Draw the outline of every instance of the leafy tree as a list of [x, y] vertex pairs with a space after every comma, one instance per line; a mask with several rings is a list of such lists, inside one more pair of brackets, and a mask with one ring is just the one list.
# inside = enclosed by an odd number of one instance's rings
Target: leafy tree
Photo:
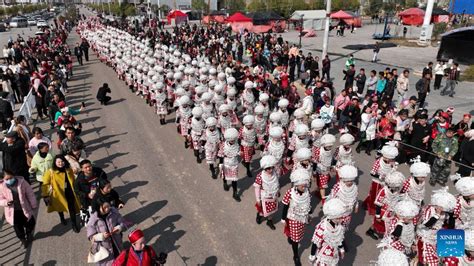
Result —
[[405, 7], [407, 8], [418, 7], [418, 1], [416, 0], [405, 0]]
[[228, 12], [232, 14], [233, 13], [239, 11], [243, 11], [245, 8], [246, 7], [245, 0], [229, 0], [225, 1], [225, 7], [227, 8]]
[[251, 12], [261, 11], [263, 10], [267, 10], [268, 7], [267, 6], [264, 2], [263, 0], [252, 0], [247, 6], [247, 10]]
[[383, 0], [369, 0], [370, 2], [368, 4], [367, 13], [370, 15], [374, 15], [379, 13], [379, 12], [382, 8], [383, 4]]
[[359, 0], [332, 0], [331, 9], [335, 11], [342, 10], [356, 10], [360, 7], [360, 3]]
[[320, 9], [324, 9], [326, 8], [325, 1], [323, 0], [310, 0], [309, 3], [309, 8], [311, 9], [315, 9], [319, 10]]
[[191, 5], [194, 10], [207, 12], [208, 10], [208, 5], [205, 0], [192, 0]]

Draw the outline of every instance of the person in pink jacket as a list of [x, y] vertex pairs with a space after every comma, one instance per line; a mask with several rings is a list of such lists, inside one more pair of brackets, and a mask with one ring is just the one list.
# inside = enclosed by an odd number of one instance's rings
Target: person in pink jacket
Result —
[[35, 225], [34, 211], [38, 206], [37, 201], [32, 188], [24, 179], [23, 177], [18, 176], [14, 176], [12, 172], [8, 170], [3, 170], [3, 180], [0, 184], [0, 206], [5, 207], [4, 211], [6, 220], [9, 224], [13, 225], [15, 232], [25, 248], [27, 248], [33, 239], [33, 232]]

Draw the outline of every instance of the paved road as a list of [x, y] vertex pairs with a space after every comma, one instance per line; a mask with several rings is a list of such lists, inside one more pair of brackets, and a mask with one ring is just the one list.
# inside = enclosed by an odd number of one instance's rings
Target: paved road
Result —
[[[251, 179], [245, 178], [238, 182], [243, 202], [237, 203], [231, 197], [231, 192], [223, 191], [221, 181], [212, 180], [205, 164], [197, 165], [191, 151], [185, 149], [173, 123], [160, 127], [157, 117], [141, 98], [134, 96], [112, 70], [99, 62], [95, 56], [91, 56], [91, 60], [84, 65], [76, 67], [75, 75], [70, 84], [69, 104], [76, 107], [84, 100], [87, 106], [86, 111], [77, 117], [84, 127], [82, 138], [87, 142], [87, 151], [96, 165], [105, 168], [116, 189], [127, 203], [121, 214], [144, 230], [149, 242], [156, 250], [170, 253], [169, 265], [223, 264], [234, 265], [292, 265], [291, 250], [282, 232], [284, 227], [278, 223], [276, 231], [272, 231], [265, 225], [256, 225], [255, 219], [254, 196]], [[0, 264], [69, 265], [85, 264], [89, 244], [86, 238], [84, 229], [78, 234], [73, 233], [68, 226], [61, 225], [57, 214], [47, 214], [45, 206], [41, 202], [34, 242], [29, 250], [22, 249], [11, 227], [2, 220], [0, 231]], [[370, 218], [362, 211], [353, 218], [351, 229], [347, 236], [349, 251], [341, 265], [367, 265], [377, 256], [376, 241], [366, 237], [364, 233], [370, 225]], [[369, 171], [374, 158], [358, 154], [356, 161], [361, 173], [359, 181], [359, 198], [363, 199], [367, 193], [370, 180]], [[309, 254], [310, 240], [315, 227], [321, 217], [319, 201], [312, 203], [315, 209], [300, 249], [304, 262]], [[97, 88], [106, 81], [112, 89], [112, 102], [107, 106], [101, 106], [95, 99]], [[283, 193], [289, 188], [289, 178], [285, 177], [281, 179]], [[73, 34], [69, 43], [74, 43], [78, 36]], [[43, 120], [38, 125], [46, 129], [47, 123]], [[254, 161], [253, 168], [258, 167], [258, 162]], [[400, 166], [402, 170], [407, 173], [405, 166]], [[174, 121], [170, 115], [168, 121]], [[241, 175], [245, 172], [241, 166]]]

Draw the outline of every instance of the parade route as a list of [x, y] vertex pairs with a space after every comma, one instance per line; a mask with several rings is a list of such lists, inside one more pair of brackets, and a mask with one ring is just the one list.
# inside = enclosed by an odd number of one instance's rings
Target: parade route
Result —
[[[293, 264], [291, 249], [283, 233], [283, 225], [279, 222], [281, 215], [281, 206], [276, 216], [276, 230], [272, 231], [265, 223], [258, 225], [255, 221], [255, 197], [253, 185], [254, 178], [241, 177], [238, 187], [242, 200], [239, 204], [232, 197], [231, 192], [223, 190], [221, 180], [212, 179], [206, 163], [197, 164], [191, 149], [184, 149], [182, 137], [176, 132], [174, 113], [168, 116], [166, 126], [161, 126], [153, 108], [145, 104], [145, 100], [131, 92], [123, 81], [119, 80], [113, 69], [100, 62], [90, 49], [90, 60], [82, 66], [74, 65], [74, 75], [69, 83], [68, 106], [77, 107], [84, 101], [87, 108], [76, 118], [83, 126], [81, 137], [86, 144], [85, 150], [95, 165], [104, 169], [112, 183], [114, 188], [126, 203], [124, 208], [120, 211], [126, 220], [144, 231], [148, 244], [153, 246], [155, 251], [168, 253], [168, 265], [289, 265]], [[47, 214], [45, 205], [41, 200], [38, 212], [33, 244], [28, 249], [24, 249], [14, 234], [13, 228], [2, 219], [0, 223], [0, 265], [85, 265], [90, 244], [83, 227], [79, 234], [74, 233], [69, 225], [62, 225], [56, 213]], [[364, 234], [370, 226], [372, 219], [361, 207], [359, 212], [353, 215], [350, 229], [346, 236], [348, 251], [339, 265], [371, 265], [380, 252], [376, 247], [377, 242]], [[360, 173], [358, 181], [360, 202], [366, 197], [371, 180], [370, 171], [375, 157], [375, 151], [370, 157], [363, 153], [357, 154], [354, 147], [354, 157]], [[315, 226], [322, 218], [321, 203], [313, 197], [312, 206], [314, 210], [300, 246], [301, 261], [305, 265], [310, 252], [311, 240]], [[104, 107], [96, 99], [97, 90], [104, 83], [110, 84], [112, 101]], [[46, 120], [36, 122], [56, 144], [58, 138]], [[472, 108], [459, 100], [463, 93], [470, 94], [465, 87], [459, 86], [456, 101], [460, 110]], [[291, 187], [287, 174], [280, 181], [282, 195]], [[258, 151], [251, 165], [253, 176], [258, 173], [260, 156]], [[340, 69], [344, 60], [334, 61], [334, 72], [337, 79], [342, 79]], [[428, 100], [441, 108], [447, 108], [446, 99], [437, 94], [436, 101]], [[80, 39], [74, 30], [67, 41], [71, 47]], [[364, 62], [357, 66], [367, 65], [366, 69], [373, 65], [380, 69], [381, 65]], [[400, 165], [398, 169], [408, 176], [407, 165]], [[38, 183], [34, 182], [33, 187], [40, 200]], [[239, 175], [245, 176], [245, 168], [240, 164]], [[426, 185], [426, 196], [435, 188]], [[409, 83], [415, 83], [418, 77], [412, 77]], [[468, 97], [464, 99], [467, 103], [473, 99]], [[329, 187], [336, 181], [333, 177]], [[3, 218], [3, 208], [0, 213]]]

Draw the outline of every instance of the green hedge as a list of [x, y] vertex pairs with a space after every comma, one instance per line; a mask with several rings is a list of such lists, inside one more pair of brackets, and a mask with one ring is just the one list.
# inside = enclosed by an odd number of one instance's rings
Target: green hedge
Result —
[[[120, 5], [117, 3], [110, 3], [110, 10], [113, 15], [118, 16], [135, 16], [136, 14], [136, 10], [134, 5], [132, 4], [127, 3], [123, 3]], [[88, 6], [93, 9], [99, 12], [102, 12], [108, 14], [109, 12], [109, 6], [108, 2], [103, 4], [89, 4]]]
[[23, 6], [19, 4], [5, 8], [0, 8], [0, 16], [6, 16], [4, 15], [11, 16], [15, 16], [23, 14], [31, 13], [37, 11], [45, 9], [48, 7], [46, 4], [28, 4]]

